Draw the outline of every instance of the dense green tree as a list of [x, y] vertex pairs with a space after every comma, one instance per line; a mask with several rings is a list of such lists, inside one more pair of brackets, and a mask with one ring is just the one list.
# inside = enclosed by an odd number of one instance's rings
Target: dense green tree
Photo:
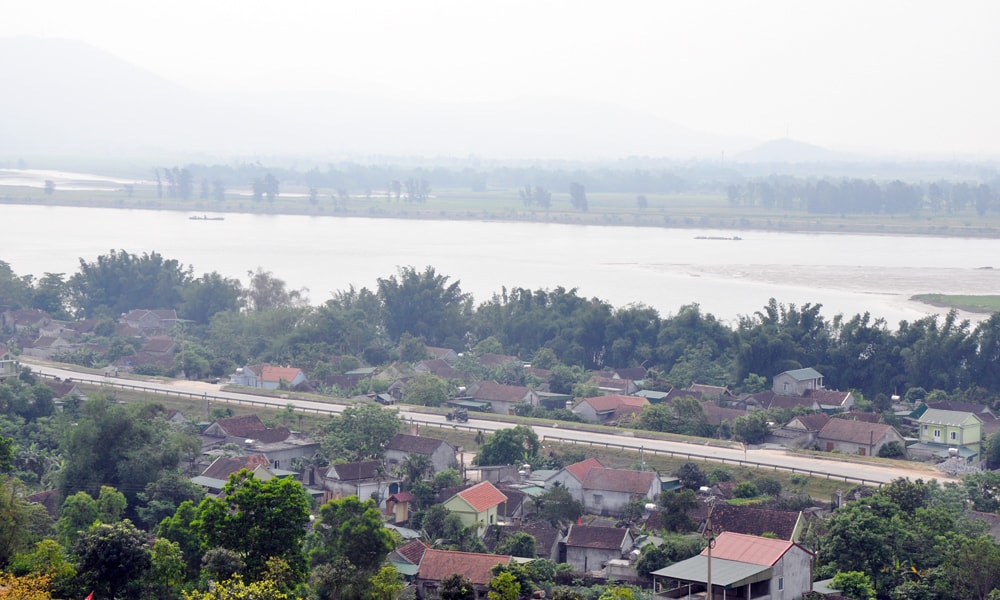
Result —
[[770, 432], [770, 417], [766, 411], [754, 411], [746, 415], [737, 417], [734, 422], [733, 427], [733, 434], [736, 439], [747, 444], [759, 444], [763, 442], [766, 437]]
[[390, 338], [397, 342], [405, 332], [423, 338], [429, 344], [435, 346], [446, 346], [460, 340], [468, 329], [467, 324], [471, 311], [471, 297], [461, 291], [460, 282], [449, 283], [449, 277], [437, 274], [433, 267], [428, 266], [421, 273], [413, 267], [400, 267], [396, 275], [378, 279], [378, 295], [383, 307], [383, 322]]
[[419, 373], [406, 382], [404, 399], [405, 403], [429, 406], [439, 406], [448, 400], [448, 383], [441, 378], [429, 373]]
[[130, 507], [136, 506], [136, 495], [151, 481], [155, 481], [163, 469], [175, 469], [180, 462], [194, 456], [199, 447], [199, 441], [193, 435], [181, 433], [165, 424], [162, 406], [153, 404], [137, 404], [121, 406], [95, 395], [84, 405], [83, 415], [74, 427], [68, 428], [62, 447], [66, 462], [60, 473], [59, 492], [65, 497], [82, 490], [96, 495], [103, 484], [123, 491]]
[[534, 558], [537, 556], [536, 547], [536, 541], [533, 535], [523, 532], [516, 532], [504, 538], [496, 548], [495, 553], [503, 555], [509, 555], [527, 558]]
[[9, 263], [0, 260], [0, 304], [16, 309], [26, 308], [30, 305], [33, 294], [33, 279], [32, 275], [19, 276], [15, 273]]
[[521, 586], [513, 574], [506, 572], [502, 572], [493, 577], [489, 583], [487, 597], [490, 600], [518, 600], [521, 590]]
[[556, 485], [547, 490], [535, 499], [536, 512], [538, 517], [549, 522], [554, 525], [574, 522], [582, 515], [584, 509], [582, 503], [573, 498], [572, 494], [564, 486]]
[[198, 502], [205, 496], [204, 488], [195, 484], [177, 470], [168, 470], [164, 469], [156, 480], [148, 483], [142, 492], [137, 494], [138, 505], [136, 511], [142, 521], [149, 527], [154, 528], [164, 519], [173, 516], [180, 505], [185, 501]]
[[398, 600], [406, 585], [396, 568], [391, 565], [385, 565], [378, 572], [370, 577], [368, 581], [368, 592], [367, 597], [371, 600]]
[[109, 598], [144, 598], [141, 584], [146, 578], [151, 565], [150, 551], [146, 534], [137, 529], [130, 521], [125, 520], [112, 524], [97, 524], [82, 534], [73, 547], [80, 577], [84, 580], [88, 588], [94, 590], [96, 595]]
[[679, 467], [675, 474], [681, 481], [682, 485], [687, 488], [693, 490], [697, 490], [701, 487], [706, 485], [707, 481], [707, 477], [702, 470], [697, 464], [690, 462], [686, 462]]
[[24, 498], [25, 490], [16, 480], [0, 478], [0, 569], [4, 568], [16, 553], [27, 550], [36, 540], [31, 532], [32, 507]]
[[444, 578], [441, 582], [438, 592], [440, 600], [476, 600], [476, 591], [473, 583], [460, 574], [457, 573]]
[[153, 594], [161, 600], [170, 600], [177, 597], [177, 591], [184, 580], [186, 567], [181, 549], [177, 543], [163, 538], [155, 539], [150, 552], [150, 571], [148, 581], [148, 586]]
[[258, 267], [256, 271], [248, 271], [250, 279], [248, 286], [243, 289], [242, 303], [249, 312], [259, 312], [273, 309], [292, 308], [304, 305], [307, 301], [306, 290], [289, 290], [285, 281], [279, 278], [269, 271], [265, 271], [262, 267]]
[[502, 465], [519, 465], [525, 463], [530, 463], [537, 457], [540, 447], [540, 443], [537, 435], [529, 426], [519, 425], [512, 428], [498, 430], [481, 446], [476, 458], [476, 464], [481, 466]]
[[173, 515], [162, 520], [155, 531], [157, 536], [177, 543], [187, 568], [187, 578], [191, 580], [196, 579], [200, 569], [203, 552], [201, 537], [197, 521], [198, 515], [198, 508], [192, 500], [186, 500], [181, 503]]
[[340, 457], [352, 460], [364, 460], [381, 458], [384, 453], [384, 446], [401, 430], [402, 424], [397, 411], [386, 409], [374, 402], [367, 402], [345, 408], [341, 414], [333, 417], [324, 428], [323, 451], [327, 457]]
[[664, 508], [660, 515], [662, 527], [667, 531], [684, 532], [693, 530], [695, 525], [688, 515], [689, 511], [698, 506], [699, 501], [694, 490], [689, 488], [684, 488], [679, 490], [660, 493], [658, 500], [659, 504]]
[[59, 519], [56, 525], [60, 541], [65, 548], [71, 548], [79, 537], [81, 533], [98, 521], [98, 510], [96, 501], [86, 492], [81, 491], [67, 497], [64, 501], [59, 513]]
[[341, 500], [332, 500], [321, 507], [318, 519], [309, 541], [311, 564], [315, 565], [334, 562], [337, 558], [345, 558], [356, 568], [359, 576], [366, 579], [375, 574], [384, 560], [385, 555], [393, 549], [395, 544], [391, 534], [382, 524], [381, 514], [373, 501], [369, 500], [362, 502], [355, 496], [350, 496]]
[[120, 250], [111, 250], [109, 254], [99, 256], [94, 262], [88, 262], [81, 258], [79, 271], [71, 276], [68, 282], [70, 302], [77, 315], [85, 317], [104, 316], [116, 316], [138, 308], [149, 309], [170, 308], [178, 306], [182, 303], [182, 289], [192, 278], [191, 267], [185, 267], [175, 260], [166, 259], [156, 252], [148, 253], [139, 256]]
[[222, 312], [236, 312], [240, 310], [244, 293], [242, 285], [237, 279], [227, 278], [215, 272], [211, 272], [193, 280], [183, 287], [181, 291], [182, 301], [178, 308], [178, 317], [203, 325], [207, 325], [215, 314]]
[[830, 587], [842, 591], [844, 596], [853, 600], [868, 600], [874, 597], [874, 589], [872, 585], [871, 580], [867, 574], [857, 571], [838, 572], [834, 577]]
[[301, 484], [293, 479], [275, 478], [265, 482], [255, 478], [250, 472], [244, 470], [230, 476], [221, 498], [206, 498], [201, 502], [196, 523], [204, 548], [223, 547], [240, 553], [245, 557], [249, 575], [255, 577], [263, 573], [268, 558], [277, 557], [286, 561], [298, 578], [306, 575], [306, 562], [302, 547], [306, 525], [309, 520], [309, 498]]

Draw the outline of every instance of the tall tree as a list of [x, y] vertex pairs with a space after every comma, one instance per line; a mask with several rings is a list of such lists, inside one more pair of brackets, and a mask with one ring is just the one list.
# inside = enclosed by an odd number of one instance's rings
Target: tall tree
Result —
[[378, 279], [378, 293], [384, 312], [383, 320], [390, 339], [397, 342], [404, 332], [423, 339], [429, 344], [436, 346], [445, 345], [460, 340], [468, 329], [468, 322], [471, 311], [471, 297], [461, 291], [460, 282], [449, 283], [449, 277], [437, 274], [433, 267], [429, 266], [420, 273], [414, 267], [400, 267], [396, 275]]
[[275, 478], [265, 482], [255, 478], [249, 471], [244, 470], [230, 476], [221, 498], [206, 498], [200, 505], [196, 526], [202, 538], [204, 547], [210, 548], [219, 547], [235, 551], [241, 554], [252, 577], [258, 577], [265, 572], [267, 562], [270, 557], [281, 558], [290, 566], [297, 580], [305, 579], [306, 562], [302, 547], [309, 518], [309, 498], [301, 484], [293, 479]]
[[345, 408], [340, 415], [333, 416], [324, 429], [326, 434], [323, 441], [323, 451], [330, 457], [344, 457], [354, 460], [365, 460], [381, 458], [384, 453], [384, 447], [400, 430], [402, 423], [397, 411], [386, 409], [374, 402], [367, 402]]
[[374, 575], [383, 562], [386, 554], [396, 547], [392, 535], [382, 524], [381, 514], [372, 500], [360, 501], [355, 495], [339, 500], [333, 500], [321, 506], [319, 517], [307, 545], [310, 549], [310, 561], [313, 566], [333, 562], [340, 557], [348, 560], [357, 570], [358, 577], [366, 579]]

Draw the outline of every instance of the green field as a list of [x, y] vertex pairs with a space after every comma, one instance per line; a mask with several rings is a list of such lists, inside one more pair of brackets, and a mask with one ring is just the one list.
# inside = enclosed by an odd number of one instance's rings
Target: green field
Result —
[[911, 299], [939, 307], [950, 307], [969, 312], [990, 314], [1000, 312], [1000, 295], [961, 295], [939, 294], [919, 294], [911, 297]]

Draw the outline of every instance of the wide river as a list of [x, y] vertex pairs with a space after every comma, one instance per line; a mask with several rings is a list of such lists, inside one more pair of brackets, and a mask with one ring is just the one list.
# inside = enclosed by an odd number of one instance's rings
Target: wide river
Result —
[[[869, 312], [895, 326], [902, 319], [911, 321], [942, 310], [908, 300], [912, 294], [927, 292], [984, 294], [1000, 292], [1000, 240], [897, 236], [700, 230], [463, 221], [430, 221], [278, 215], [226, 214], [222, 221], [191, 220], [186, 212], [0, 205], [0, 260], [8, 262], [18, 275], [77, 272], [80, 258], [91, 261], [113, 249], [139, 254], [154, 251], [192, 266], [197, 275], [213, 271], [247, 282], [249, 271], [262, 267], [287, 282], [290, 288], [307, 288], [310, 301], [316, 305], [349, 286], [375, 288], [377, 278], [393, 275], [398, 266], [433, 267], [472, 294], [478, 304], [506, 288], [577, 288], [579, 295], [603, 299], [618, 307], [637, 302], [652, 306], [665, 316], [692, 302], [728, 323], [762, 308], [772, 296], [783, 304], [822, 303], [825, 317]], [[738, 235], [742, 240], [697, 239]], [[977, 322], [983, 315], [962, 315]]]

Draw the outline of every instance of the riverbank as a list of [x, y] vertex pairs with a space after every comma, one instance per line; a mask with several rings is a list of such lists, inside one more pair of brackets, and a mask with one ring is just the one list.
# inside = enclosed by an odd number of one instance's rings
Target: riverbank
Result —
[[438, 190], [423, 203], [411, 203], [378, 196], [317, 197], [314, 203], [302, 190], [280, 195], [272, 201], [254, 200], [251, 196], [229, 193], [223, 200], [201, 199], [186, 200], [159, 198], [153, 190], [133, 189], [130, 195], [123, 190], [56, 190], [50, 194], [34, 187], [8, 187], [0, 191], [0, 204], [175, 211], [202, 215], [209, 214], [301, 215], [315, 217], [351, 217], [449, 221], [470, 221], [601, 226], [629, 226], [649, 228], [797, 233], [883, 235], [911, 235], [958, 238], [1000, 238], [1000, 215], [918, 213], [907, 215], [826, 215], [730, 206], [723, 196], [708, 194], [665, 194], [648, 196], [643, 209], [630, 194], [600, 193], [588, 194], [589, 205], [586, 212], [572, 210], [567, 201], [554, 197], [552, 208], [527, 207], [518, 199], [518, 190], [493, 190], [482, 192], [463, 190]]

